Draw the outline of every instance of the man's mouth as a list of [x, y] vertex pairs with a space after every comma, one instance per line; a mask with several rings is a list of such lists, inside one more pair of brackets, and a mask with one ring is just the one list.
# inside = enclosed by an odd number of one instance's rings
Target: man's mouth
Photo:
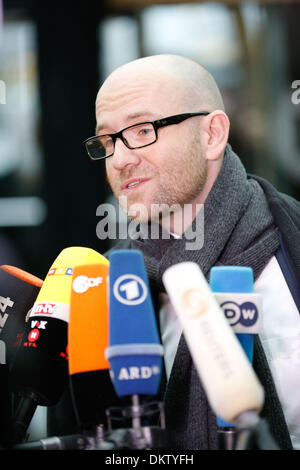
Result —
[[139, 184], [140, 182], [140, 180], [137, 181], [132, 183], [130, 183], [127, 187], [127, 188], [131, 188]]
[[146, 182], [149, 181], [150, 178], [138, 178], [140, 179], [134, 178], [136, 179], [131, 179], [124, 182], [121, 187], [121, 190], [126, 192], [126, 191], [130, 190], [129, 191]]

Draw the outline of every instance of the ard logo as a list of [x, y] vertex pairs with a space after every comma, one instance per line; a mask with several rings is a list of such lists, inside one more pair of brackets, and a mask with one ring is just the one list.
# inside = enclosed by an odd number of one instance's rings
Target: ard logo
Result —
[[148, 367], [149, 366], [136, 367], [132, 367], [132, 366], [127, 368], [125, 367], [121, 368], [119, 372], [118, 379], [119, 380], [131, 380], [148, 379], [152, 377], [153, 375], [157, 375], [160, 373], [160, 369], [156, 366]]
[[113, 289], [114, 295], [117, 300], [123, 304], [131, 306], [138, 305], [144, 302], [147, 296], [148, 291], [145, 283], [139, 276], [132, 274], [127, 274], [119, 277], [115, 282]]

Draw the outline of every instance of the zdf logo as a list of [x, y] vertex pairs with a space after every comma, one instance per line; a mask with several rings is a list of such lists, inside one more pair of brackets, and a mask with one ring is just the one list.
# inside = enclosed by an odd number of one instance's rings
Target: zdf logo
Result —
[[258, 310], [255, 304], [251, 302], [245, 302], [240, 305], [238, 303], [231, 301], [225, 301], [220, 306], [224, 312], [225, 316], [229, 323], [232, 327], [238, 324], [240, 324], [245, 327], [250, 327], [256, 324], [258, 317]]
[[147, 287], [145, 283], [139, 276], [132, 274], [126, 274], [119, 277], [115, 282], [113, 288], [113, 292], [116, 299], [123, 304], [131, 306], [137, 305], [142, 303], [146, 299], [148, 291]]
[[103, 280], [103, 277], [90, 278], [85, 275], [78, 275], [74, 280], [72, 285], [75, 292], [81, 294], [81, 293], [85, 293], [88, 289], [92, 287], [96, 287], [101, 284], [102, 284]]

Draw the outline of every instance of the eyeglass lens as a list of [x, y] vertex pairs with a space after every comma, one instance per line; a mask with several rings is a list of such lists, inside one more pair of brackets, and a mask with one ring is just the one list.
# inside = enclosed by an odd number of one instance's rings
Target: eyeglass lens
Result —
[[[130, 127], [126, 129], [122, 132], [122, 139], [124, 144], [129, 148], [137, 148], [142, 147], [151, 143], [155, 142], [156, 138], [155, 130], [152, 123], [143, 123]], [[91, 157], [95, 159], [106, 158], [114, 153], [114, 139], [109, 135], [104, 135], [102, 136], [98, 136], [91, 140], [87, 142], [87, 147]]]

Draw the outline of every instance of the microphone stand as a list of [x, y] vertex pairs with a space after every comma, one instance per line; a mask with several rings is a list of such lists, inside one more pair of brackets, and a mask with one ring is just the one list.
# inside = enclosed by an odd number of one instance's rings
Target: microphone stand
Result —
[[236, 427], [224, 427], [220, 426], [219, 428], [218, 426], [218, 450], [235, 450], [236, 443], [237, 433]]
[[83, 450], [110, 450], [114, 449], [113, 444], [104, 440], [104, 434], [103, 425], [97, 425], [91, 430], [85, 431], [81, 434], [68, 435], [64, 436], [55, 436], [38, 440], [38, 441], [27, 442], [15, 445], [11, 450]]
[[259, 417], [257, 413], [253, 411], [247, 411], [238, 416], [237, 421], [237, 438], [235, 448], [235, 450], [251, 450], [255, 449], [260, 450], [280, 450], [271, 433], [267, 422]]
[[27, 430], [38, 405], [38, 403], [34, 394], [28, 393], [27, 396], [22, 396], [18, 404], [14, 415], [12, 421], [10, 432], [10, 445], [21, 443], [24, 439], [26, 435]]
[[[85, 433], [66, 436], [57, 436], [15, 445], [12, 450], [109, 450], [132, 449], [138, 450], [168, 448], [167, 444], [166, 427], [163, 404], [160, 402], [154, 402], [141, 404], [139, 395], [131, 395], [131, 405], [124, 407], [112, 407], [105, 411], [108, 418], [108, 429], [105, 433], [102, 425], [97, 426]], [[160, 419], [160, 426], [151, 426], [143, 423], [150, 417], [159, 413]], [[113, 421], [123, 421], [129, 419], [130, 426], [113, 429]]]
[[11, 449], [14, 450], [76, 450], [85, 450], [91, 443], [87, 436], [78, 434], [78, 435], [59, 436], [55, 436], [43, 439], [36, 441], [28, 442], [16, 445]]
[[[115, 449], [158, 449], [167, 447], [167, 438], [165, 417], [163, 403], [159, 402], [154, 402], [141, 404], [139, 395], [135, 394], [131, 396], [131, 405], [126, 407], [115, 407], [109, 408], [106, 412], [108, 423], [108, 432], [106, 435], [106, 441], [111, 442], [115, 447]], [[146, 419], [158, 413], [160, 420], [160, 426], [151, 426], [144, 423]], [[130, 426], [121, 428], [113, 429], [113, 421], [121, 421], [129, 418]], [[100, 444], [100, 449], [102, 448]]]

